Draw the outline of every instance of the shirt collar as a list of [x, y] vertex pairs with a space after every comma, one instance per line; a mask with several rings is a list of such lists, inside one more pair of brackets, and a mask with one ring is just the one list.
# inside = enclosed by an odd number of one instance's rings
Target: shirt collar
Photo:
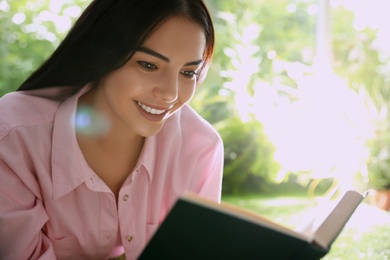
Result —
[[139, 159], [136, 168], [136, 170], [143, 166], [144, 166], [148, 174], [149, 182], [152, 182], [155, 171], [155, 167], [161, 167], [160, 163], [161, 164], [167, 163], [165, 161], [169, 155], [162, 155], [163, 151], [169, 150], [169, 147], [177, 145], [177, 141], [179, 141], [181, 129], [180, 122], [181, 110], [177, 110], [175, 114], [170, 117], [164, 124], [163, 126], [157, 134], [153, 136], [147, 137]]
[[83, 167], [81, 160], [81, 152], [77, 142], [75, 131], [74, 120], [77, 106], [78, 98], [91, 89], [91, 84], [88, 84], [77, 93], [67, 99], [60, 105], [55, 117], [54, 121], [52, 143], [52, 169], [53, 191], [53, 199], [58, 199], [74, 189], [84, 182], [83, 174], [80, 172]]
[[147, 172], [149, 178], [149, 182], [151, 182], [153, 178], [153, 174], [155, 171], [155, 167], [157, 148], [157, 141], [158, 139], [156, 134], [155, 136], [147, 137], [146, 139], [137, 164], [136, 167], [136, 171], [137, 171], [143, 166]]

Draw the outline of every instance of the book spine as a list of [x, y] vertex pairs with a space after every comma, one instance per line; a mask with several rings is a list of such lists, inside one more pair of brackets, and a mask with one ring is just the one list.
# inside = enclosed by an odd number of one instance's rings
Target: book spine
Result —
[[321, 258], [326, 255], [329, 251], [312, 244], [307, 244], [299, 253], [292, 258], [294, 260], [316, 260]]

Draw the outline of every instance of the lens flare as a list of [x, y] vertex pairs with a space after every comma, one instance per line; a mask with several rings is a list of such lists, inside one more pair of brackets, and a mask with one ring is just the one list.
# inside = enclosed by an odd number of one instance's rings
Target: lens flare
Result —
[[105, 135], [109, 131], [110, 125], [108, 119], [102, 115], [98, 113], [92, 108], [88, 106], [82, 106], [77, 109], [75, 117], [75, 124], [76, 132], [85, 135], [94, 136], [92, 137]]

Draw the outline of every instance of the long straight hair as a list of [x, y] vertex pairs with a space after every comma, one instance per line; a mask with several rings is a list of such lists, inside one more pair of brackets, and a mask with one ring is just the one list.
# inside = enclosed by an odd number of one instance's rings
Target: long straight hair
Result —
[[166, 20], [174, 16], [183, 16], [200, 25], [204, 30], [206, 38], [206, 44], [203, 57], [204, 63], [199, 76], [199, 81], [203, 78], [211, 59], [214, 47], [214, 30], [209, 12], [202, 0], [94, 0], [84, 11], [64, 39], [53, 53], [31, 76], [27, 78], [17, 90], [28, 90], [44, 88], [55, 86], [72, 86], [77, 89], [90, 82], [94, 82], [106, 74], [117, 69], [125, 64], [142, 45], [149, 36]]

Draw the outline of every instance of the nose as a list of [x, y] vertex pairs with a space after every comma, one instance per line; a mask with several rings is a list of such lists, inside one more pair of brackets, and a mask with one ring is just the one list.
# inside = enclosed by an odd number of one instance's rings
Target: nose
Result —
[[160, 80], [157, 85], [154, 89], [154, 95], [165, 102], [166, 103], [171, 103], [175, 102], [178, 98], [179, 83], [178, 80], [177, 76], [171, 75], [164, 75]]

